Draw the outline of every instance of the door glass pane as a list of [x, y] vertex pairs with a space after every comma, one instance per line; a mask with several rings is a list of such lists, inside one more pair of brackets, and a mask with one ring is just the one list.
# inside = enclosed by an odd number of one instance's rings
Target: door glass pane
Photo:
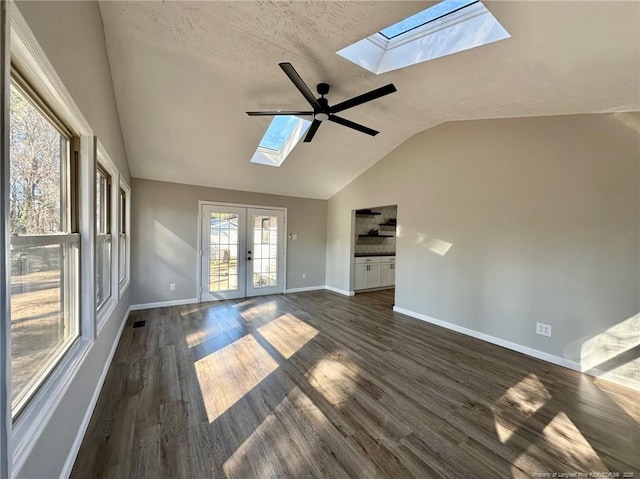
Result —
[[277, 241], [278, 217], [272, 216], [254, 215], [254, 253], [252, 281], [254, 288], [272, 287], [277, 286]]
[[233, 291], [238, 289], [238, 214], [217, 212], [210, 215], [210, 267], [209, 292]]

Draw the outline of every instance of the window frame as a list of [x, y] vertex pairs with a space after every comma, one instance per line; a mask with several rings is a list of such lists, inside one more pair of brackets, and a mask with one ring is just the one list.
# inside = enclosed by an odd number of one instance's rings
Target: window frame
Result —
[[[119, 181], [117, 219], [118, 248], [117, 267], [116, 269], [118, 282], [119, 298], [123, 296], [130, 284], [130, 249], [131, 227], [131, 188], [120, 174]], [[120, 255], [123, 254], [125, 259], [124, 276], [121, 278], [120, 269]], [[120, 251], [120, 240], [123, 234], [122, 229], [123, 223], [125, 229], [124, 233], [125, 245], [124, 252]], [[124, 192], [125, 196], [124, 207], [123, 211], [120, 200], [120, 190]], [[124, 218], [122, 217], [124, 212]]]
[[[117, 271], [117, 264], [114, 260], [117, 256], [117, 247], [116, 243], [113, 239], [117, 226], [117, 209], [116, 186], [118, 183], [118, 171], [103, 145], [99, 140], [95, 139], [96, 149], [96, 176], [101, 169], [108, 178], [108, 218], [107, 227], [109, 240], [111, 245], [111, 250], [109, 263], [110, 275], [110, 295], [100, 304], [96, 304], [96, 327], [97, 335], [99, 335], [104, 325], [114, 310], [118, 300], [115, 294], [119, 285], [115, 279]], [[97, 256], [97, 242], [100, 235], [96, 227], [95, 240], [94, 242], [96, 250], [95, 267], [97, 272], [97, 263], [99, 259]], [[94, 278], [94, 288], [96, 282]], [[94, 223], [96, 223], [95, 216]]]
[[[62, 231], [45, 234], [35, 234], [11, 236], [10, 241], [11, 248], [33, 248], [58, 245], [75, 245], [66, 252], [71, 253], [61, 265], [61, 280], [65, 284], [63, 298], [65, 315], [63, 321], [71, 333], [55, 350], [43, 370], [26, 384], [15, 406], [11, 404], [11, 415], [13, 421], [17, 420], [26, 406], [37, 393], [67, 352], [81, 335], [79, 307], [80, 301], [80, 268], [79, 259], [80, 237], [76, 220], [78, 207], [77, 201], [77, 184], [75, 180], [75, 171], [77, 171], [77, 160], [74, 150], [78, 140], [57, 115], [49, 109], [40, 97], [20, 74], [18, 70], [12, 65], [10, 76], [11, 85], [41, 114], [43, 118], [49, 122], [66, 141], [65, 148], [66, 152], [65, 157], [60, 159], [60, 223], [59, 227]], [[64, 276], [72, 276], [65, 281]]]
[[[10, 46], [11, 64], [31, 86], [38, 96], [65, 124], [78, 140], [74, 142], [72, 152], [77, 158], [77, 171], [73, 172], [75, 184], [81, 185], [73, 199], [78, 206], [77, 214], [71, 221], [77, 221], [77, 231], [80, 236], [79, 273], [77, 280], [80, 285], [79, 310], [79, 321], [80, 335], [69, 348], [36, 393], [31, 398], [18, 417], [2, 425], [8, 429], [11, 438], [9, 464], [12, 474], [17, 476], [41, 434], [56, 410], [91, 349], [95, 334], [94, 256], [93, 239], [95, 228], [94, 209], [95, 171], [93, 130], [71, 96], [45, 54], [15, 3], [10, 1], [6, 6], [9, 19], [8, 33]], [[10, 315], [5, 315], [6, 326], [10, 321]], [[4, 178], [4, 187], [8, 186], [8, 178]]]
[[[9, 202], [9, 162], [3, 160], [9, 157], [9, 144], [7, 132], [9, 127], [9, 75], [5, 74], [10, 68], [10, 26], [7, 2], [1, 2], [0, 7], [0, 61], [2, 65], [2, 81], [0, 87], [0, 102], [2, 106], [0, 124], [2, 134], [0, 138], [1, 151], [0, 160], [0, 218], [0, 247], [5, 258], [9, 256], [8, 208]], [[10, 394], [11, 388], [11, 373], [9, 363], [3, 356], [2, 366], [0, 372], [0, 477], [10, 477], [12, 457], [10, 450], [12, 443]], [[0, 261], [0, 318], [10, 318], [10, 312], [9, 297], [10, 293], [9, 282], [10, 269], [5, 261]], [[11, 350], [10, 335], [10, 320], [0, 322], [0, 350], [5, 351], [8, 358]]]

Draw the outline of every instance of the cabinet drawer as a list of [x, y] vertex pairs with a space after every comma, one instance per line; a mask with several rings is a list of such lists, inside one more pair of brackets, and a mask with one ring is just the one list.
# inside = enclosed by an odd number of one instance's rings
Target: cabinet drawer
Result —
[[380, 261], [381, 257], [358, 257], [354, 258], [354, 264], [359, 264], [380, 263]]
[[395, 256], [381, 256], [383, 257], [379, 257], [381, 263], [395, 263]]

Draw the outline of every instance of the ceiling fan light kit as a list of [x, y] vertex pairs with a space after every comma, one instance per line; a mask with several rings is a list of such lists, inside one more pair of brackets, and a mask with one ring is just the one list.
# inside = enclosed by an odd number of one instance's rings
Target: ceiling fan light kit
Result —
[[262, 111], [246, 112], [250, 116], [276, 116], [280, 115], [313, 116], [313, 121], [306, 134], [303, 142], [310, 142], [315, 135], [322, 121], [330, 121], [372, 136], [376, 136], [379, 132], [336, 115], [338, 113], [397, 91], [396, 87], [392, 83], [334, 105], [330, 106], [326, 97], [331, 87], [326, 83], [319, 83], [316, 88], [320, 97], [316, 98], [304, 81], [290, 63], [279, 63], [280, 67], [304, 97], [313, 109], [312, 111]]

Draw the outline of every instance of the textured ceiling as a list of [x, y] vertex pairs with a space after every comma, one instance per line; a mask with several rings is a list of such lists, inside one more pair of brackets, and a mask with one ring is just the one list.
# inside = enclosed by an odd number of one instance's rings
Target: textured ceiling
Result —
[[[428, 6], [434, 2], [154, 2], [125, 2], [107, 1], [100, 4], [119, 113], [131, 172], [134, 177], [190, 184], [316, 198], [329, 198], [413, 134], [447, 121], [455, 120], [640, 110], [640, 2], [552, 1], [484, 2], [511, 35], [510, 39], [379, 76], [368, 72], [336, 55], [335, 51]], [[344, 112], [340, 115], [382, 132], [373, 138], [329, 122], [323, 124], [311, 144], [299, 143], [279, 169], [249, 162], [271, 118], [248, 117], [244, 111], [267, 109], [307, 109], [308, 105], [277, 65], [282, 61], [291, 62], [312, 90], [319, 81], [331, 84], [328, 100], [332, 104], [393, 81], [399, 92]]]

